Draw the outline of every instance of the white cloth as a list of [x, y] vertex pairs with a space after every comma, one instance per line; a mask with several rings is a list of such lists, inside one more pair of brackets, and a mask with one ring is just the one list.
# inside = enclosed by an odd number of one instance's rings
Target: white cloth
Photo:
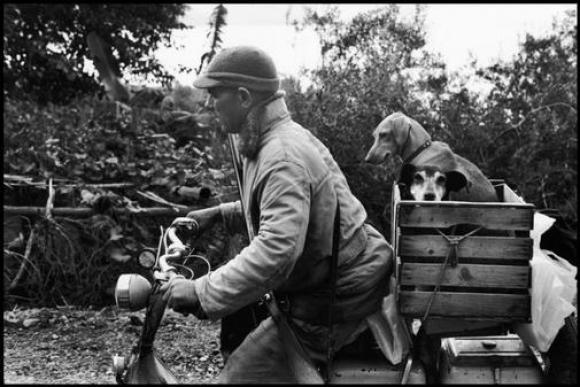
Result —
[[542, 352], [547, 352], [560, 329], [564, 324], [564, 319], [576, 310], [572, 302], [576, 297], [577, 289], [576, 278], [577, 268], [551, 251], [540, 248], [541, 235], [553, 225], [556, 220], [537, 212], [534, 215], [534, 228], [530, 233], [533, 240], [533, 257], [531, 262], [532, 274], [532, 290], [531, 311], [532, 323], [515, 324], [515, 331], [526, 344], [531, 345]]

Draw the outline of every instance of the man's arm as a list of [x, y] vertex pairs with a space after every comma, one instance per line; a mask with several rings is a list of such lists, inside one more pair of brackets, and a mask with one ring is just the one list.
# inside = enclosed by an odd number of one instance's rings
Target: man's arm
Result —
[[304, 248], [310, 210], [310, 190], [308, 173], [304, 168], [293, 162], [282, 161], [270, 170], [256, 189], [262, 190], [260, 205], [260, 226], [257, 234], [250, 244], [228, 263], [207, 275], [195, 280], [195, 288], [203, 309], [209, 318], [216, 319], [232, 313], [244, 306], [255, 301], [269, 290], [275, 288], [288, 278]]
[[239, 199], [238, 201], [225, 203], [220, 204], [218, 207], [222, 220], [227, 232], [230, 234], [240, 233], [245, 232], [246, 226], [243, 212], [242, 211], [241, 202]]

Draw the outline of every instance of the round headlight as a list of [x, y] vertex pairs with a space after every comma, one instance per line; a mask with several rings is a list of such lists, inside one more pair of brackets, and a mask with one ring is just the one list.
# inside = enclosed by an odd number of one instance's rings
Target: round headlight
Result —
[[141, 251], [141, 252], [138, 257], [138, 261], [141, 266], [147, 269], [151, 269], [155, 264], [156, 260], [156, 256], [154, 252], [151, 250], [146, 249], [146, 250]]

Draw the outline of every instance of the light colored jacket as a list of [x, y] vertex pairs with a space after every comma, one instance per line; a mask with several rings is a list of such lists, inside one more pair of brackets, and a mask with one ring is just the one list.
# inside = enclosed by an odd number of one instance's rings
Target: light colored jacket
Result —
[[304, 305], [311, 305], [315, 314], [318, 306], [327, 303], [327, 287], [337, 195], [340, 203], [340, 234], [337, 287], [337, 306], [341, 317], [348, 320], [349, 315], [358, 318], [376, 311], [387, 290], [386, 281], [393, 268], [392, 249], [380, 234], [365, 222], [367, 215], [363, 206], [351, 192], [344, 176], [328, 150], [316, 137], [291, 119], [284, 100], [280, 98], [268, 104], [260, 121], [262, 137], [259, 150], [255, 159], [243, 159], [242, 199], [245, 211], [243, 215], [240, 201], [222, 204], [220, 208], [226, 225], [232, 232], [245, 230], [245, 216], [255, 231], [255, 236], [249, 245], [230, 261], [209, 274], [195, 281], [195, 287], [203, 309], [209, 318], [220, 318], [256, 301], [270, 289], [291, 296]]

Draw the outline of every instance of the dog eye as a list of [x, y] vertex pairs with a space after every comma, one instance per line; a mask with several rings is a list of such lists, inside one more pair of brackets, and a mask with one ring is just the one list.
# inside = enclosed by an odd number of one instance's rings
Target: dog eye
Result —
[[419, 183], [424, 181], [423, 177], [420, 174], [415, 174], [414, 176], [414, 180]]
[[436, 179], [437, 184], [441, 185], [445, 184], [446, 180], [447, 179], [443, 176], [441, 176]]

